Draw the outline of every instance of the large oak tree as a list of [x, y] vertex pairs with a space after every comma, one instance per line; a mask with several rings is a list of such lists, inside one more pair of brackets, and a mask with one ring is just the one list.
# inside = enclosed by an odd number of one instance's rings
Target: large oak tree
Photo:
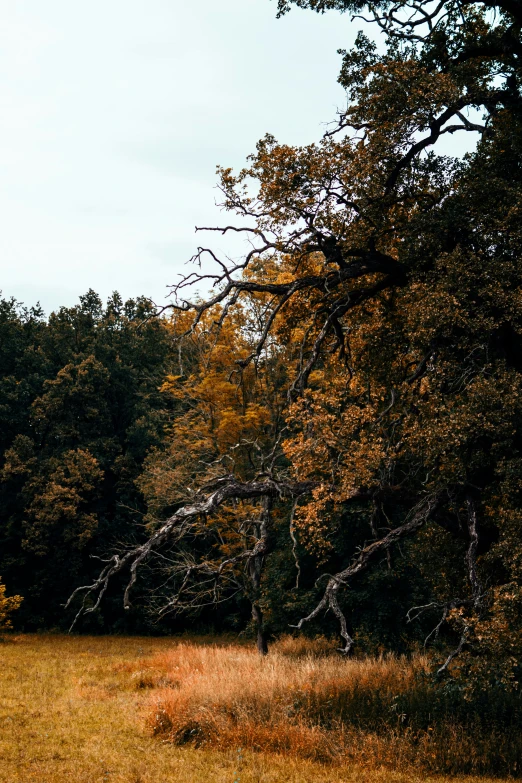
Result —
[[[225, 500], [259, 498], [259, 515], [276, 494], [294, 499], [296, 529], [307, 548], [327, 554], [337, 531], [351, 521], [354, 504], [366, 520], [366, 539], [337, 572], [325, 574], [323, 594], [315, 608], [295, 621], [299, 628], [329, 609], [338, 619], [345, 653], [352, 649], [354, 629], [343, 603], [343, 594], [366, 569], [392, 557], [400, 541], [412, 540], [411, 553], [433, 588], [430, 601], [411, 609], [410, 620], [432, 613], [433, 638], [449, 621], [456, 638], [439, 669], [446, 670], [458, 654], [475, 673], [505, 684], [516, 680], [517, 655], [522, 651], [521, 433], [522, 63], [522, 14], [515, 0], [477, 2], [445, 1], [281, 0], [278, 11], [285, 14], [293, 6], [365, 15], [384, 39], [384, 48], [360, 33], [354, 49], [344, 52], [340, 80], [347, 92], [347, 106], [320, 142], [303, 148], [287, 146], [266, 135], [243, 171], [220, 170], [224, 205], [238, 222], [205, 230], [245, 233], [252, 249], [234, 265], [202, 246], [195, 257], [206, 272], [189, 274], [173, 291], [176, 310], [194, 313], [193, 329], [219, 304], [221, 324], [236, 305], [254, 295], [265, 297], [264, 320], [248, 355], [238, 355], [238, 369], [261, 364], [269, 339], [298, 345], [296, 362], [289, 372], [286, 413], [289, 430], [282, 445], [287, 462], [274, 462], [272, 471], [245, 481], [224, 472], [218, 487], [202, 487], [196, 502], [180, 507], [144, 545], [111, 559], [98, 579], [82, 591], [101, 597], [112, 575], [130, 567], [132, 587], [139, 566], [176, 536], [185, 521], [213, 513]], [[440, 139], [471, 133], [477, 148], [461, 160], [440, 154]], [[189, 298], [192, 284], [214, 286], [206, 301]], [[255, 544], [244, 558], [254, 558]]]

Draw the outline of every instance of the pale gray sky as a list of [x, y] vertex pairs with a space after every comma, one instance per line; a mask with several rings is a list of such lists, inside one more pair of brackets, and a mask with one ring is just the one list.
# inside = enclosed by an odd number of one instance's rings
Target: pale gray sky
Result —
[[[124, 298], [143, 294], [163, 303], [167, 284], [173, 282], [201, 239], [195, 237], [194, 226], [220, 223], [224, 218], [215, 206], [216, 163], [239, 168], [266, 131], [291, 145], [316, 141], [345, 98], [336, 80], [341, 60], [336, 49], [351, 46], [361, 23], [333, 12], [322, 16], [296, 9], [279, 21], [273, 0], [0, 0], [0, 289], [29, 305], [39, 300], [47, 312], [61, 305], [71, 305], [91, 286], [105, 299], [116, 288]], [[213, 236], [214, 247], [226, 249], [225, 240]]]
[[[358, 28], [337, 14], [322, 17], [298, 10], [277, 21], [274, 0], [93, 0], [0, 0], [0, 286], [5, 297], [13, 295], [30, 305], [39, 300], [47, 312], [61, 304], [70, 305], [91, 286], [105, 298], [116, 288], [125, 297], [143, 294], [160, 301], [197, 244], [193, 226], [218, 223], [224, 218], [214, 204], [217, 197], [215, 164], [240, 166], [266, 131], [291, 144], [315, 141], [344, 99], [336, 80], [340, 59], [335, 50], [352, 43]], [[214, 236], [215, 245], [225, 248], [224, 241]]]

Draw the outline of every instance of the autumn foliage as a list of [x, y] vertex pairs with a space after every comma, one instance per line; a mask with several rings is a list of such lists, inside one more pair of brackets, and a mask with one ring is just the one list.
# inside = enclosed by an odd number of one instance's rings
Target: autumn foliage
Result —
[[[152, 506], [160, 498], [164, 511], [148, 542], [109, 565], [96, 581], [79, 589], [86, 596], [100, 596], [106, 580], [128, 567], [132, 573], [160, 547], [169, 547], [171, 581], [164, 611], [194, 610], [212, 602], [248, 598], [260, 634], [267, 619], [275, 625], [284, 618], [301, 630], [324, 625], [325, 611], [336, 621], [345, 654], [362, 644], [407, 649], [422, 639], [439, 650], [439, 677], [454, 676], [466, 688], [518, 688], [522, 600], [520, 528], [521, 366], [521, 181], [520, 10], [512, 1], [420, 3], [352, 0], [280, 2], [280, 14], [294, 6], [367, 13], [387, 42], [383, 50], [361, 32], [352, 50], [344, 52], [339, 80], [347, 92], [347, 106], [320, 142], [297, 149], [266, 135], [243, 171], [220, 170], [224, 207], [250, 225], [215, 227], [214, 231], [246, 231], [252, 248], [237, 264], [220, 259], [211, 248], [200, 247], [195, 257], [204, 272], [190, 274], [174, 288], [173, 322], [180, 333], [180, 363], [191, 367], [170, 378], [163, 390], [178, 403], [165, 443], [150, 458], [142, 480]], [[471, 134], [473, 151], [460, 159], [440, 153], [441, 137]], [[214, 286], [208, 300], [187, 299], [192, 283]]]
[[11, 614], [18, 609], [23, 599], [19, 595], [11, 596], [6, 596], [6, 586], [0, 582], [0, 630], [10, 629], [12, 626]]

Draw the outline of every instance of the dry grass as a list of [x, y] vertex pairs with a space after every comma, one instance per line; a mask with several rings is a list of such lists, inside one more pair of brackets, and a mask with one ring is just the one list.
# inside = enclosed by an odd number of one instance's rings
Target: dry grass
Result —
[[[150, 715], [150, 703], [194, 690], [202, 700], [205, 691], [201, 678], [216, 688], [216, 700], [224, 709], [226, 693], [241, 701], [238, 680], [266, 668], [265, 683], [273, 683], [274, 701], [281, 695], [274, 669], [289, 662], [281, 652], [261, 663], [250, 651], [237, 645], [219, 647], [170, 640], [112, 637], [37, 636], [18, 636], [0, 645], [0, 783], [178, 783], [232, 783], [240, 777], [242, 783], [422, 783], [431, 779], [421, 772], [391, 772], [385, 769], [323, 765], [291, 756], [249, 752], [234, 745], [229, 750], [182, 748], [153, 737], [144, 724], [144, 715]], [[321, 679], [302, 649], [299, 660], [299, 681], [304, 687]], [[255, 695], [254, 682], [242, 680], [246, 694]], [[449, 779], [438, 777], [432, 783], [449, 783]], [[327, 670], [332, 677], [335, 670], [327, 662]], [[192, 711], [196, 702], [184, 701]], [[208, 669], [218, 665], [214, 675]]]
[[222, 648], [183, 643], [146, 661], [132, 676], [139, 687], [155, 687], [147, 720], [152, 732], [178, 745], [219, 748], [245, 747], [256, 751], [273, 752], [329, 764], [354, 764], [363, 769], [422, 769], [429, 771], [459, 773], [518, 773], [522, 756], [522, 740], [518, 723], [510, 727], [490, 714], [483, 714], [483, 705], [472, 705], [453, 696], [441, 699], [429, 675], [430, 661], [419, 655], [414, 661], [391, 657], [348, 661], [329, 655], [323, 639], [310, 644], [289, 638], [281, 640], [266, 659], [261, 659], [253, 650], [235, 645]]

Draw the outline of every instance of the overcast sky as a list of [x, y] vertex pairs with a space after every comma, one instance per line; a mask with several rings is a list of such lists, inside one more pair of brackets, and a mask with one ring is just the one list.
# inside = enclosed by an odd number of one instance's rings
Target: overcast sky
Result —
[[[322, 16], [296, 9], [279, 21], [274, 0], [0, 0], [0, 289], [29, 305], [40, 301], [47, 313], [60, 305], [71, 305], [90, 287], [105, 299], [115, 288], [126, 298], [142, 294], [164, 303], [167, 284], [172, 283], [197, 245], [193, 226], [219, 223], [224, 219], [216, 206], [216, 164], [240, 167], [258, 139], [268, 131], [286, 143], [303, 144], [316, 140], [344, 103], [344, 95], [336, 81], [340, 60], [337, 49], [351, 46], [361, 24], [333, 12]], [[226, 248], [225, 241], [213, 236], [214, 246]]]
[[336, 50], [351, 43], [358, 29], [337, 14], [321, 17], [297, 10], [281, 20], [275, 20], [275, 2], [268, 0], [107, 0], [0, 0], [0, 260], [2, 293], [32, 304], [39, 300], [47, 312], [62, 304], [70, 305], [91, 286], [105, 299], [115, 288], [126, 298], [144, 293], [159, 302], [197, 244], [193, 226], [218, 223], [223, 219], [215, 205], [216, 164], [240, 167], [258, 139], [268, 131], [287, 143], [300, 144], [315, 140], [343, 102], [343, 92], [335, 82], [340, 63]]

